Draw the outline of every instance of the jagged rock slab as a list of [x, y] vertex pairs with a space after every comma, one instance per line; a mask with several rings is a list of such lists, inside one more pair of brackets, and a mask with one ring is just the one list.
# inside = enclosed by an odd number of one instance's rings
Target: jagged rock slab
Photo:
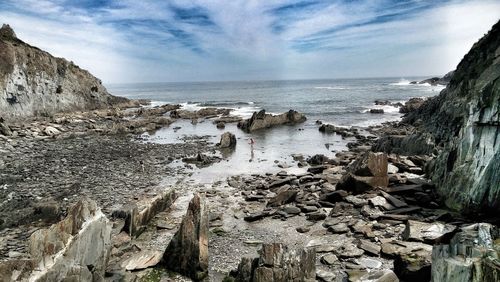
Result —
[[387, 187], [389, 183], [388, 170], [388, 161], [386, 153], [380, 153], [366, 152], [348, 167], [347, 172], [349, 173], [345, 174], [337, 185], [337, 189], [341, 189], [358, 193], [362, 193], [377, 187]]
[[78, 281], [94, 281], [103, 279], [111, 247], [111, 225], [107, 218], [96, 205], [93, 201], [85, 199], [80, 201], [70, 208], [68, 215], [65, 219], [58, 223], [53, 225], [47, 229], [41, 229], [32, 234], [29, 241], [30, 252], [33, 258], [38, 264], [35, 270], [30, 274], [29, 281], [62, 281], [65, 279], [72, 279]]
[[298, 250], [289, 250], [287, 246], [277, 243], [271, 244], [264, 244], [261, 249], [259, 258], [242, 258], [238, 267], [238, 271], [236, 275], [236, 280], [243, 282], [263, 282], [286, 281], [315, 281], [316, 273], [316, 269], [315, 265], [316, 255], [314, 248]]
[[143, 199], [136, 203], [131, 203], [127, 204], [120, 209], [113, 212], [114, 217], [126, 219], [124, 228], [130, 236], [136, 236], [140, 234], [144, 228], [144, 227], [154, 216], [170, 207], [177, 197], [177, 195], [174, 188], [170, 188], [160, 192], [156, 197]]
[[208, 275], [208, 229], [209, 227], [208, 210], [206, 206], [204, 195], [195, 194], [189, 204], [188, 209], [179, 229], [168, 246], [163, 256], [163, 264], [169, 269], [187, 276], [196, 281], [201, 281]]

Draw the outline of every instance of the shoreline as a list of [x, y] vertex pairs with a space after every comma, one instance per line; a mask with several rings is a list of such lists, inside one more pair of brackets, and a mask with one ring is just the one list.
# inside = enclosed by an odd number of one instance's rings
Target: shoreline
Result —
[[[1, 149], [10, 153], [2, 155], [4, 175], [23, 175], [3, 182], [2, 198], [11, 199], [2, 203], [0, 214], [11, 221], [4, 222], [0, 233], [3, 245], [0, 261], [28, 259], [26, 240], [34, 231], [48, 226], [63, 218], [68, 207], [83, 195], [92, 197], [116, 226], [122, 224], [120, 219], [114, 216], [115, 212], [134, 202], [147, 201], [173, 187], [178, 197], [166, 211], [158, 210], [137, 239], [117, 230], [112, 240], [126, 236], [126, 242], [121, 242], [112, 256], [107, 270], [112, 277], [144, 277], [155, 271], [168, 275], [156, 267], [134, 272], [125, 271], [119, 266], [138, 253], [129, 247], [138, 243], [161, 249], [177, 229], [190, 196], [197, 191], [205, 194], [211, 210], [209, 245], [210, 277], [216, 281], [222, 279], [238, 266], [241, 256], [227, 250], [227, 241], [246, 255], [256, 255], [262, 243], [287, 242], [298, 247], [305, 247], [312, 242], [318, 242], [317, 249], [327, 242], [338, 242], [360, 251], [354, 240], [366, 237], [366, 230], [358, 234], [359, 221], [352, 221], [352, 212], [362, 216], [363, 226], [373, 226], [376, 219], [370, 211], [365, 214], [356, 203], [366, 202], [378, 192], [358, 195], [347, 201], [355, 204], [350, 211], [343, 211], [338, 216], [351, 218], [336, 224], [348, 223], [350, 227], [334, 233], [325, 228], [325, 221], [336, 207], [317, 202], [324, 196], [335, 191], [334, 187], [348, 170], [348, 165], [371, 149], [377, 139], [388, 132], [394, 131], [406, 135], [411, 129], [399, 128], [393, 123], [366, 128], [364, 134], [360, 134], [357, 128], [326, 127], [328, 131], [323, 133], [337, 136], [345, 142], [347, 150], [335, 153], [330, 157], [296, 155], [291, 162], [271, 173], [265, 169], [258, 173], [229, 174], [222, 180], [200, 182], [193, 173], [207, 169], [222, 160], [215, 152], [220, 151], [207, 136], [192, 136], [174, 143], [162, 144], [147, 142], [141, 134], [175, 127], [178, 119], [165, 116], [175, 116], [185, 123], [195, 119], [216, 129], [215, 116], [229, 114], [225, 109], [205, 109], [201, 113], [184, 111], [174, 114], [179, 108], [175, 104], [152, 107], [90, 111], [85, 113], [62, 113], [50, 118], [34, 119], [30, 126], [11, 126], [20, 132], [36, 126], [45, 128], [42, 132], [54, 134], [44, 138], [23, 133], [10, 140], [0, 139]], [[279, 205], [270, 212], [265, 203], [280, 193], [268, 187], [273, 183], [287, 178], [315, 197], [296, 203]], [[410, 219], [423, 220], [422, 216], [417, 214], [382, 219], [393, 234], [378, 235], [382, 222], [364, 240], [380, 236], [397, 240], [404, 230], [404, 221]], [[345, 275], [345, 260], [330, 265], [320, 262], [317, 269], [338, 276]], [[393, 185], [407, 185], [407, 181], [419, 184], [426, 182], [420, 175], [409, 174], [414, 180], [401, 173], [395, 173]], [[423, 175], [425, 161], [406, 169]], [[392, 260], [384, 256], [378, 259], [386, 269], [392, 269]], [[190, 156], [203, 155], [201, 163], [185, 161]], [[30, 195], [29, 189], [36, 186], [40, 194], [16, 199], [22, 195]], [[398, 156], [392, 156], [392, 161], [404, 166]], [[322, 261], [325, 254], [318, 252], [318, 260]], [[259, 220], [243, 220], [256, 215]], [[18, 226], [8, 226], [14, 223], [25, 223]], [[55, 128], [58, 132], [47, 130], [48, 127]], [[269, 234], [270, 227], [278, 229]], [[15, 161], [6, 166], [9, 159]], [[365, 254], [363, 258], [374, 260]], [[303, 167], [298, 171], [290, 168]], [[432, 209], [440, 206], [435, 202]], [[178, 282], [185, 278], [176, 277]], [[270, 132], [277, 129], [263, 129]], [[267, 214], [260, 216], [263, 210]], [[296, 231], [300, 226], [304, 230]], [[238, 142], [246, 142], [240, 138]], [[21, 205], [23, 209], [15, 209]]]

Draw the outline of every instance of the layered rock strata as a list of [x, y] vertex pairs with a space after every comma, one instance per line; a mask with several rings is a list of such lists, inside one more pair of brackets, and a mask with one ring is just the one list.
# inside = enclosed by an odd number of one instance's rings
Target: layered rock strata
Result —
[[47, 116], [57, 112], [94, 109], [108, 107], [114, 104], [127, 102], [127, 99], [113, 96], [108, 93], [102, 82], [87, 71], [82, 69], [73, 63], [62, 58], [57, 58], [18, 39], [10, 26], [4, 24], [0, 30], [0, 114], [3, 118], [8, 119], [40, 115]]

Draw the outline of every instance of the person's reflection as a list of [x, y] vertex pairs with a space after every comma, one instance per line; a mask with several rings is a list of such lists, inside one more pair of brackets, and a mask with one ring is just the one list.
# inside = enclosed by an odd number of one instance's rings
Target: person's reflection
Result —
[[255, 156], [254, 151], [254, 146], [255, 142], [252, 137], [251, 139], [250, 137], [249, 145], [250, 143], [251, 153], [251, 157], [249, 161], [249, 162], [253, 162]]

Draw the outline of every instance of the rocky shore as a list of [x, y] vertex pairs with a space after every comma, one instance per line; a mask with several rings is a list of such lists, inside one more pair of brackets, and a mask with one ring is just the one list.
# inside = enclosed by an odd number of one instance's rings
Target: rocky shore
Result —
[[[184, 143], [156, 144], [145, 141], [142, 135], [166, 127], [174, 127], [182, 119], [198, 122], [212, 122], [214, 127], [221, 128], [227, 123], [238, 123], [239, 130], [249, 132], [300, 123], [307, 117], [293, 110], [277, 116], [258, 111], [246, 120], [232, 116], [230, 109], [206, 108], [196, 111], [187, 111], [178, 105], [148, 106], [146, 101], [116, 101], [105, 107], [87, 106], [81, 111], [52, 109], [42, 115], [32, 115], [31, 109], [21, 120], [10, 115], [0, 120], [0, 281], [9, 281], [391, 281], [496, 281], [500, 278], [498, 212], [499, 115], [498, 100], [500, 91], [498, 63], [500, 28], [498, 23], [466, 56], [452, 76], [448, 87], [438, 96], [425, 101], [411, 100], [403, 106], [407, 112], [403, 121], [365, 128], [348, 128], [317, 122], [318, 131], [348, 140], [348, 151], [337, 152], [334, 156], [294, 154], [292, 165], [276, 173], [241, 174], [208, 184], [199, 184], [190, 177], [193, 171], [220, 161], [218, 150], [233, 150], [239, 141], [229, 131], [223, 134], [218, 145], [203, 137], [186, 138]], [[3, 29], [1, 36], [12, 40], [13, 32]]]

